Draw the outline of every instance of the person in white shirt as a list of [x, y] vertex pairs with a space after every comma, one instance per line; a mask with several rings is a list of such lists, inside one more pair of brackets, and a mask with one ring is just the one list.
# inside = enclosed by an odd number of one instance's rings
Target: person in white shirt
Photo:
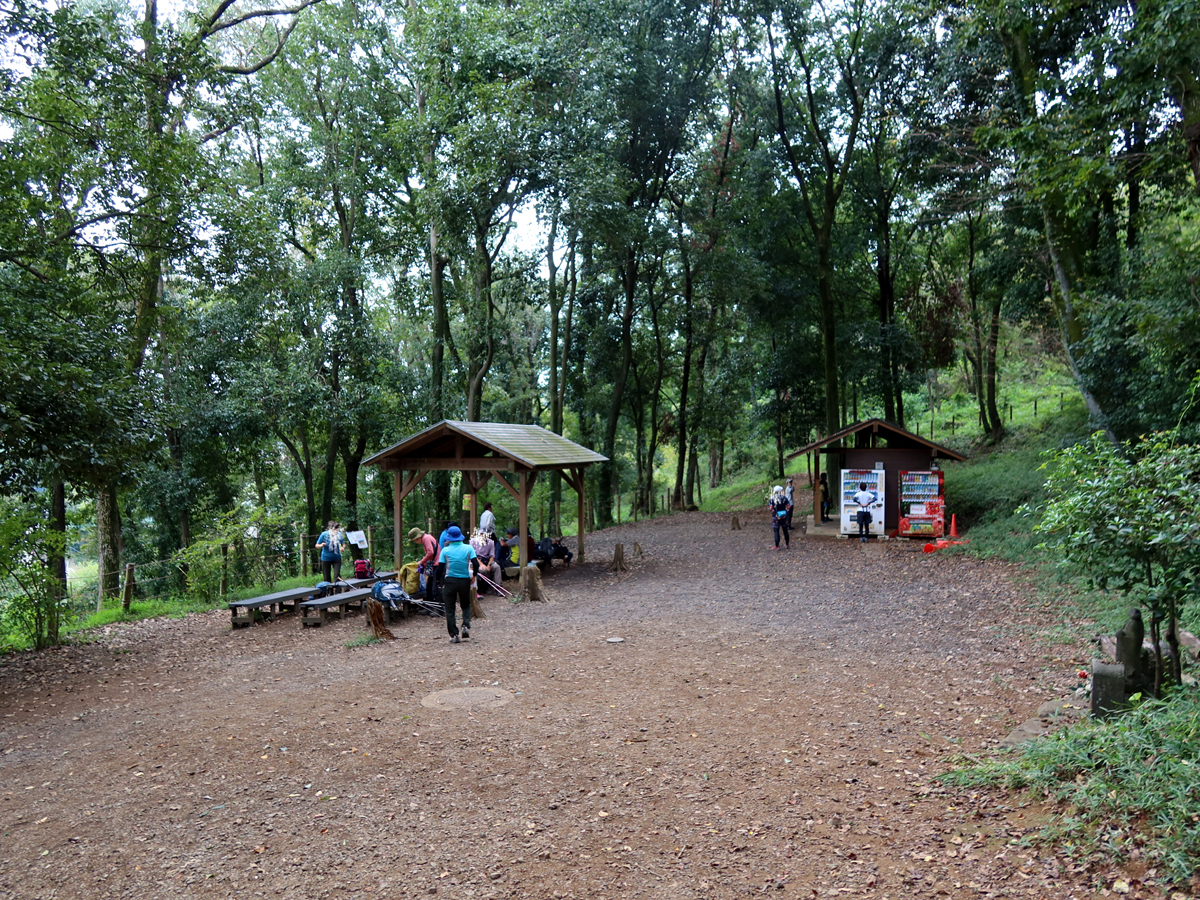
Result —
[[869, 527], [871, 520], [870, 506], [877, 502], [877, 495], [874, 491], [870, 491], [866, 482], [860, 482], [859, 491], [854, 494], [852, 499], [859, 509], [856, 514], [859, 531], [860, 542], [866, 543], [868, 541]]
[[492, 508], [492, 503], [485, 503], [484, 510], [479, 521], [479, 531], [485, 534], [494, 536], [495, 530], [495, 517]]

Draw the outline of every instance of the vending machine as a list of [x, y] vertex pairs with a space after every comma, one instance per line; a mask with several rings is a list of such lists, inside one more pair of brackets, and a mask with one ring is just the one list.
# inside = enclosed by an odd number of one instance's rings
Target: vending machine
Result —
[[944, 500], [944, 472], [935, 471], [903, 471], [899, 473], [900, 514], [899, 535], [913, 537], [942, 537], [945, 531]]
[[842, 469], [841, 474], [840, 519], [840, 533], [845, 534], [857, 535], [859, 531], [857, 520], [858, 507], [853, 498], [859, 490], [859, 484], [866, 482], [868, 491], [875, 493], [876, 500], [870, 507], [872, 521], [868, 527], [869, 535], [881, 536], [885, 534], [884, 498], [885, 494], [885, 472], [881, 469]]

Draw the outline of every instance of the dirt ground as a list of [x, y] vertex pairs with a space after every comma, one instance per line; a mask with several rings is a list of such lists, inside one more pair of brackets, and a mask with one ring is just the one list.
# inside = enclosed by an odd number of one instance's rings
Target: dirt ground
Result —
[[[1130, 882], [1128, 897], [1159, 897], [1151, 870], [1075, 866], [1021, 841], [1047, 821], [1045, 811], [989, 794], [956, 794], [933, 780], [960, 753], [983, 755], [1044, 702], [1070, 693], [1083, 658], [1033, 639], [1039, 616], [1007, 565], [912, 552], [910, 546], [796, 538], [789, 552], [772, 551], [766, 515], [752, 512], [731, 532], [729, 515], [692, 513], [612, 529], [587, 537], [588, 563], [554, 571], [545, 581], [552, 602], [533, 604], [483, 598], [486, 616], [462, 645], [449, 645], [443, 620], [416, 616], [393, 626], [396, 642], [347, 648], [365, 627], [361, 614], [319, 629], [302, 629], [295, 615], [234, 632], [225, 611], [107, 629], [94, 643], [0, 659], [0, 898], [294, 897], [584, 898], [867, 897], [1089, 898], [1108, 895], [1118, 877]], [[466, 699], [508, 703], [450, 708], [421, 705], [431, 694], [473, 687]], [[620, 578], [604, 571], [617, 541], [645, 551]]]

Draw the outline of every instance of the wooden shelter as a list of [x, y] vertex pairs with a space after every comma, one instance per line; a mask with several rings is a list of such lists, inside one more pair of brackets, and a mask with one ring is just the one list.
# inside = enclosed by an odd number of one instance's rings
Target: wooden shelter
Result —
[[820, 456], [822, 452], [836, 458], [836, 466], [828, 465], [830, 488], [835, 491], [840, 469], [875, 469], [880, 462], [887, 475], [885, 481], [885, 528], [890, 530], [899, 526], [899, 471], [929, 471], [935, 461], [946, 460], [965, 461], [965, 456], [881, 419], [874, 418], [851, 425], [787, 455], [788, 460], [812, 453], [814, 478], [814, 515], [819, 521], [820, 513], [815, 474], [820, 472]]
[[[578, 500], [578, 560], [584, 560], [585, 489], [584, 470], [589, 464], [606, 461], [606, 457], [538, 426], [443, 420], [370, 457], [364, 463], [394, 473], [394, 550], [397, 569], [403, 564], [405, 536], [403, 532], [403, 500], [422, 480], [429, 471], [461, 471], [464, 488], [470, 498], [470, 531], [476, 524], [478, 490], [492, 477], [517, 500], [519, 510], [521, 585], [525, 588], [525, 567], [529, 561], [526, 535], [529, 528], [528, 501], [539, 473], [557, 471], [576, 492]], [[506, 475], [515, 476], [515, 484], [509, 481]]]

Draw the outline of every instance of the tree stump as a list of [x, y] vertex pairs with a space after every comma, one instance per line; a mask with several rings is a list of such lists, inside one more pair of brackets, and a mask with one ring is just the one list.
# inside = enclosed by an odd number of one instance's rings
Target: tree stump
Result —
[[614, 548], [614, 557], [608, 571], [615, 572], [627, 571], [628, 567], [624, 558], [624, 547], [623, 543], [617, 543]]
[[633, 553], [635, 558], [642, 558], [644, 554], [639, 542], [635, 542], [633, 546]]
[[472, 620], [486, 618], [486, 616], [478, 598], [478, 591], [472, 587], [470, 604]]
[[739, 517], [734, 513], [731, 520], [731, 531], [742, 530], [742, 526], [740, 524]]
[[395, 636], [385, 625], [385, 615], [382, 603], [377, 600], [371, 599], [367, 604], [368, 618], [375, 638], [381, 640], [394, 640]]
[[526, 583], [528, 598], [531, 601], [541, 601], [546, 602], [548, 598], [545, 592], [540, 570], [535, 567], [529, 567], [526, 572]]

